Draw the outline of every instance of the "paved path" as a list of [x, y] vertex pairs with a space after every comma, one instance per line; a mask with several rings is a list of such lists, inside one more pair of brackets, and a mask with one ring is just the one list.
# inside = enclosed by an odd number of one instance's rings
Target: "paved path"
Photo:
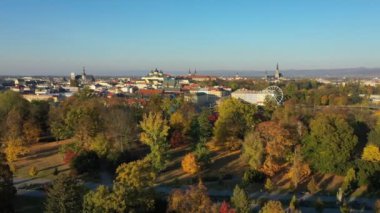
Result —
[[[24, 186], [31, 185], [39, 185], [49, 183], [52, 181], [48, 179], [38, 178], [14, 178], [14, 184], [17, 190], [17, 194], [21, 195], [37, 197], [42, 197], [47, 194], [41, 189], [28, 189]], [[292, 197], [294, 193], [281, 193], [256, 192], [248, 195], [252, 199], [260, 199], [277, 200], [284, 201], [288, 202]], [[304, 194], [300, 193], [296, 195], [299, 200], [314, 203], [318, 198], [327, 203], [336, 203], [336, 196], [318, 195], [314, 196], [309, 194]], [[103, 184], [103, 185], [112, 186], [112, 179], [110, 175], [101, 173], [100, 175], [101, 179], [101, 183], [90, 182], [86, 182], [84, 185], [90, 189], [94, 189], [100, 185]], [[211, 197], [222, 199], [227, 199], [232, 196], [232, 190], [222, 190], [208, 189], [208, 192]], [[362, 198], [351, 198], [350, 202], [354, 202], [361, 206], [364, 205], [368, 208], [372, 208], [377, 198]], [[164, 186], [155, 186], [154, 188], [156, 192], [168, 195], [176, 187]], [[178, 188], [184, 189], [188, 188], [188, 186], [183, 186]], [[328, 212], [335, 212], [333, 208]]]

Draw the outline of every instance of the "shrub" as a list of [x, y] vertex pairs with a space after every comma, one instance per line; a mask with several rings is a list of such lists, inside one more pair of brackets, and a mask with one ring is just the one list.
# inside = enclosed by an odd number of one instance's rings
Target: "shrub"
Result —
[[75, 158], [74, 158], [70, 165], [73, 170], [79, 174], [88, 173], [92, 173], [99, 169], [99, 158], [95, 152], [93, 151], [86, 151], [81, 153]]
[[37, 170], [36, 166], [31, 166], [33, 167], [30, 167], [28, 172], [31, 177], [33, 177], [37, 175], [38, 174], [38, 170]]

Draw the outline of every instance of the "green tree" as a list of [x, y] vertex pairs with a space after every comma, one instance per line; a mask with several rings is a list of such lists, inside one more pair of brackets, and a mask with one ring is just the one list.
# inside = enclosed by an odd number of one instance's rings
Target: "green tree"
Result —
[[253, 128], [253, 127], [256, 122], [255, 115], [257, 111], [257, 106], [245, 103], [237, 99], [229, 98], [224, 100], [218, 105], [217, 109], [218, 115], [218, 119], [215, 124], [214, 131], [214, 139], [218, 144], [225, 145], [224, 143], [230, 141], [234, 141], [243, 139], [247, 131]]
[[358, 186], [358, 181], [356, 177], [356, 171], [352, 168], [350, 168], [347, 172], [347, 173], [344, 179], [343, 183], [341, 187], [341, 189], [346, 197], [347, 196], [348, 196], [355, 191]]
[[115, 212], [119, 213], [128, 212], [146, 212], [152, 210], [154, 206], [154, 194], [151, 188], [155, 177], [155, 174], [152, 169], [149, 159], [145, 158], [145, 159], [123, 164], [118, 167], [116, 172], [117, 176], [111, 189], [101, 185], [97, 189], [86, 194], [84, 198], [83, 211], [86, 212]]
[[53, 181], [52, 186], [48, 189], [47, 194], [45, 205], [45, 212], [52, 213], [70, 213], [70, 212], [74, 213], [79, 212], [82, 208], [82, 203], [84, 191], [83, 184], [75, 177], [69, 176], [64, 174], [60, 174], [57, 179]]
[[374, 129], [370, 131], [370, 133], [368, 135], [368, 143], [371, 144], [376, 145], [380, 147], [380, 139], [379, 141], [380, 135], [380, 117], [379, 117], [376, 125]]
[[14, 212], [13, 203], [14, 199], [16, 195], [16, 190], [14, 186], [13, 185], [13, 175], [11, 170], [5, 158], [4, 154], [0, 152], [0, 211], [3, 212]]
[[248, 196], [244, 189], [240, 188], [237, 184], [234, 189], [233, 194], [231, 198], [231, 202], [232, 206], [236, 209], [237, 212], [242, 213], [246, 213], [250, 212], [250, 201]]
[[251, 132], [246, 135], [243, 144], [242, 158], [248, 163], [251, 168], [256, 170], [261, 169], [262, 166], [264, 161], [265, 153], [264, 146], [259, 136], [256, 132]]
[[167, 126], [167, 121], [163, 118], [161, 113], [154, 113], [150, 113], [143, 116], [143, 121], [140, 122], [140, 126], [143, 131], [140, 136], [140, 140], [144, 143], [150, 146], [151, 152], [149, 155], [154, 168], [158, 171], [164, 169], [167, 159], [167, 152], [169, 148], [169, 144], [167, 139], [169, 128], [168, 124]]
[[299, 210], [299, 206], [297, 198], [295, 195], [293, 195], [291, 200], [289, 206], [290, 213], [296, 213], [300, 212]]
[[338, 115], [329, 113], [324, 113], [316, 116], [316, 118], [310, 122], [310, 134], [305, 138], [303, 147], [306, 159], [308, 159], [314, 169], [324, 173], [328, 173], [333, 172], [341, 174], [347, 169], [352, 158], [354, 149], [359, 139], [354, 134], [354, 130], [345, 119]]

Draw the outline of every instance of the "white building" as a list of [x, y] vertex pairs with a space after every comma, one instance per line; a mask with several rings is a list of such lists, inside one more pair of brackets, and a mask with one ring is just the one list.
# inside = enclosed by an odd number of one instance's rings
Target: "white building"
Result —
[[232, 93], [231, 92], [231, 97], [242, 100], [249, 103], [259, 105], [264, 105], [265, 100], [267, 95], [269, 94], [264, 91], [256, 91], [243, 89], [239, 89]]

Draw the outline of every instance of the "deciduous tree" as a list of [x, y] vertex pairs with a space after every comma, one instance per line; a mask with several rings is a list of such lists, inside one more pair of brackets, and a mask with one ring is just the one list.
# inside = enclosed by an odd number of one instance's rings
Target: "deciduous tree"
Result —
[[311, 130], [309, 135], [305, 138], [303, 147], [306, 158], [315, 170], [325, 173], [333, 172], [342, 174], [346, 170], [349, 163], [352, 158], [354, 149], [359, 139], [354, 134], [354, 130], [344, 118], [335, 114], [324, 113], [316, 116], [316, 118], [311, 121], [310, 128]]
[[167, 139], [169, 128], [165, 119], [164, 120], [161, 113], [154, 113], [150, 113], [143, 116], [143, 121], [140, 122], [140, 125], [143, 131], [140, 136], [140, 140], [144, 143], [150, 146], [151, 152], [149, 155], [154, 168], [160, 170], [164, 168], [166, 163], [167, 157], [167, 152], [169, 148], [169, 144]]

